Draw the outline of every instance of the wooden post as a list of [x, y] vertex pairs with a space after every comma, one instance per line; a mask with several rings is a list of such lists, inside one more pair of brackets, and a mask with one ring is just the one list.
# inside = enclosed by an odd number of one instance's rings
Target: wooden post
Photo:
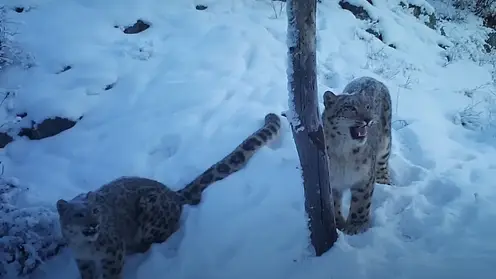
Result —
[[288, 72], [289, 110], [285, 114], [291, 125], [292, 131], [300, 161], [305, 195], [305, 206], [309, 219], [309, 225], [311, 242], [315, 250], [316, 256], [320, 256], [330, 249], [338, 237], [336, 229], [329, 181], [328, 164], [325, 148], [323, 129], [318, 106], [316, 67], [316, 0], [287, 0], [288, 23], [287, 32], [288, 54]]

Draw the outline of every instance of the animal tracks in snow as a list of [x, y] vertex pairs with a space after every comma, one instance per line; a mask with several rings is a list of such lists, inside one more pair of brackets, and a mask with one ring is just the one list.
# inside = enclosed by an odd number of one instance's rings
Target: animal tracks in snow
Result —
[[161, 162], [174, 156], [177, 152], [181, 144], [182, 140], [180, 135], [174, 134], [170, 134], [163, 136], [160, 142], [154, 149], [149, 152], [150, 157], [149, 159], [151, 165], [155, 165]]

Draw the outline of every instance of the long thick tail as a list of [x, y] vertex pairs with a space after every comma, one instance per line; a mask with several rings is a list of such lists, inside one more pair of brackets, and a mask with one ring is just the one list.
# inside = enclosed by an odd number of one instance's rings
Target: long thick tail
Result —
[[257, 151], [279, 135], [281, 124], [280, 117], [273, 113], [270, 113], [265, 116], [265, 125], [249, 136], [229, 154], [221, 160], [210, 167], [204, 172], [182, 189], [177, 192], [183, 200], [184, 204], [196, 205], [201, 202], [202, 193], [208, 186], [217, 181], [221, 180], [245, 167], [250, 159]]

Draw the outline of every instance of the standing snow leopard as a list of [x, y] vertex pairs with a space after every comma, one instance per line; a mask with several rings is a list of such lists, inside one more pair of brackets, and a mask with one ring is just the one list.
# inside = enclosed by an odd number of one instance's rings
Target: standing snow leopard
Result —
[[[375, 182], [383, 184], [391, 184], [389, 172], [389, 159], [391, 148], [391, 121], [392, 115], [390, 94], [388, 88], [382, 82], [370, 77], [362, 77], [351, 81], [343, 90], [343, 94], [336, 95], [330, 91], [326, 91], [323, 96], [325, 109], [322, 114], [322, 118], [326, 144], [326, 148], [329, 160], [329, 170], [331, 189], [334, 201], [334, 209], [337, 228], [347, 234], [356, 234], [364, 232], [370, 228], [370, 208]], [[346, 221], [341, 212], [343, 191], [349, 188], [351, 192], [350, 210]]]
[[153, 243], [162, 243], [178, 230], [183, 204], [196, 205], [200, 203], [203, 191], [210, 185], [245, 167], [251, 157], [262, 147], [278, 136], [280, 131], [280, 118], [272, 112], [265, 116], [265, 125], [248, 137], [228, 155], [209, 168], [181, 190], [173, 191], [163, 184], [155, 180], [139, 177], [122, 177], [108, 183], [93, 191], [79, 195], [69, 201], [61, 199], [56, 202], [62, 232], [75, 256], [78, 268], [82, 279], [97, 279], [101, 274], [103, 279], [122, 279], [122, 270], [126, 254], [142, 253], [148, 250]]

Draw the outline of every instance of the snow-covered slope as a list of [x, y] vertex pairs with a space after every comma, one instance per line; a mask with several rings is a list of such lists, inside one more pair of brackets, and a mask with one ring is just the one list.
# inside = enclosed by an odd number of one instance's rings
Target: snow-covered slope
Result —
[[[496, 255], [496, 181], [496, 138], [491, 126], [492, 64], [480, 62], [492, 58], [480, 51], [485, 34], [476, 19], [469, 16], [462, 22], [438, 22], [448, 37], [426, 26], [394, 1], [374, 0], [374, 6], [364, 4], [383, 36], [384, 43], [365, 31], [371, 24], [358, 20], [334, 1], [324, 1], [317, 7], [319, 94], [329, 89], [339, 92], [352, 78], [367, 75], [380, 79], [389, 86], [393, 99], [395, 127], [391, 162], [396, 187], [377, 185], [373, 202], [373, 228], [361, 235], [340, 237], [334, 248], [320, 258], [308, 257], [308, 239], [298, 158], [288, 124], [284, 123], [282, 141], [261, 150], [245, 169], [214, 185], [205, 192], [202, 204], [188, 209], [181, 230], [166, 243], [154, 246], [147, 254], [130, 256], [125, 269], [125, 278], [223, 279], [228, 278], [314, 279], [417, 278], [493, 278]], [[27, 7], [22, 13], [10, 12], [9, 16], [17, 31], [16, 40], [35, 60], [30, 69], [12, 68], [0, 76], [0, 87], [15, 93], [15, 99], [9, 104], [11, 112], [28, 112], [28, 119], [38, 122], [48, 117], [83, 118], [72, 128], [56, 136], [37, 141], [19, 138], [0, 151], [5, 177], [15, 177], [30, 190], [23, 201], [25, 205], [43, 205], [53, 209], [57, 198], [69, 198], [123, 175], [137, 175], [158, 179], [176, 190], [233, 149], [242, 139], [260, 126], [266, 113], [284, 111], [288, 104], [286, 74], [286, 17], [284, 3], [265, 0], [105, 0], [9, 0], [7, 5]], [[76, 266], [68, 250], [44, 264], [32, 278], [78, 278]], [[140, 18], [152, 26], [139, 34], [125, 34], [121, 27], [131, 25]], [[205, 10], [194, 9], [197, 4], [207, 5]], [[69, 65], [71, 69], [58, 73]]]

